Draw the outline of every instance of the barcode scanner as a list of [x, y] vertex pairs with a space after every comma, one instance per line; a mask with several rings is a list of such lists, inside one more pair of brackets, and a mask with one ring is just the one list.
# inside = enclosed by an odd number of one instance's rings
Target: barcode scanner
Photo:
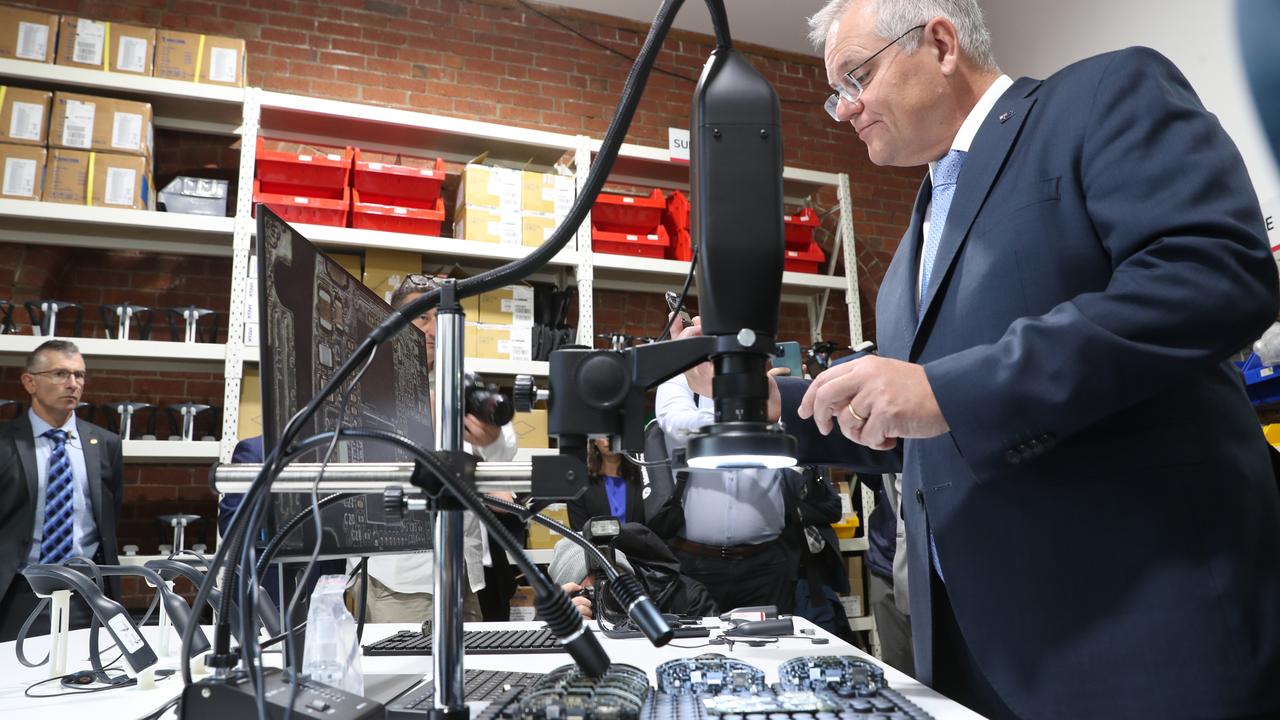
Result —
[[[191, 608], [187, 604], [185, 599], [169, 588], [163, 576], [152, 568], [141, 566], [97, 566], [103, 576], [140, 576], [157, 588], [166, 612], [178, 633], [183, 633], [189, 623], [193, 621]], [[192, 641], [192, 653], [203, 653], [210, 649], [211, 645], [202, 629], [197, 626]]]
[[35, 593], [49, 597], [57, 590], [68, 590], [78, 593], [112, 637], [134, 675], [156, 664], [159, 659], [139, 632], [128, 612], [117, 602], [105, 596], [101, 589], [83, 574], [62, 565], [37, 564], [28, 566], [22, 572]]

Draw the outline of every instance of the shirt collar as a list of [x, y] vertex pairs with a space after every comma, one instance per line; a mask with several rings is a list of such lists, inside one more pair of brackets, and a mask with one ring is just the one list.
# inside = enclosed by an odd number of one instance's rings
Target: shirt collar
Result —
[[[1002, 74], [991, 84], [971, 110], [957, 132], [950, 149], [968, 152], [973, 141], [978, 131], [997, 101], [1014, 82], [1008, 75]], [[931, 179], [938, 161], [927, 163]]]
[[[28, 408], [28, 417], [33, 429], [33, 437], [40, 438], [43, 434], [54, 427], [36, 414], [33, 409]], [[76, 429], [76, 416], [73, 412], [64, 424], [59, 428], [67, 432], [69, 438], [73, 438], [77, 436]]]

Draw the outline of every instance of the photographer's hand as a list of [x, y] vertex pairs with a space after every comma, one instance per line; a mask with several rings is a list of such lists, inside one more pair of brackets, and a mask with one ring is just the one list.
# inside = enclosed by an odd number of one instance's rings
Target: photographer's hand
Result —
[[501, 433], [501, 427], [485, 423], [473, 414], [468, 413], [464, 417], [464, 440], [469, 443], [475, 448], [480, 448], [488, 446], [497, 440]]
[[578, 593], [583, 589], [580, 585], [570, 582], [562, 585], [563, 590], [570, 595], [573, 604], [575, 608], [584, 618], [589, 620], [593, 618], [592, 607], [592, 602], [584, 595]]

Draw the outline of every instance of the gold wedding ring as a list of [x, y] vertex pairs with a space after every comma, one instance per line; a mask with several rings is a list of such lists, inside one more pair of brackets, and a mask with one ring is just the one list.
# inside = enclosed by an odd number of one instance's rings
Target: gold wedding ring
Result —
[[851, 400], [847, 407], [854, 418], [861, 423], [866, 423], [867, 418], [861, 415], [855, 410]]

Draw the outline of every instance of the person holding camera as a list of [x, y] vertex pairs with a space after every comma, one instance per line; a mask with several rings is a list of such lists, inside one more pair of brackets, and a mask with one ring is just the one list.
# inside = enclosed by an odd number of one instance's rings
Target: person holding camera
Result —
[[620, 453], [612, 452], [607, 438], [594, 438], [588, 445], [587, 463], [588, 481], [586, 489], [576, 498], [567, 502], [569, 525], [572, 529], [580, 531], [590, 518], [605, 515], [613, 515], [620, 522], [644, 522], [644, 510], [642, 494], [644, 484], [641, 467], [627, 460]]
[[[366, 622], [421, 622], [432, 617], [435, 560], [432, 552], [370, 557], [368, 565], [369, 577], [365, 616]], [[466, 621], [480, 621], [482, 617], [481, 601], [477, 594], [486, 587], [486, 567], [496, 565], [490, 557], [487, 535], [476, 517], [466, 512], [464, 526], [464, 561], [468, 588], [464, 598], [463, 616]], [[485, 461], [507, 461], [514, 458], [517, 448], [517, 436], [511, 423], [497, 424], [492, 417], [482, 417], [471, 411], [464, 416], [464, 436], [463, 451], [475, 455]], [[413, 273], [406, 277], [392, 295], [391, 306], [398, 311], [421, 295], [439, 287], [437, 278]], [[434, 373], [436, 313], [434, 307], [411, 321], [425, 335], [427, 365], [432, 372], [432, 385], [434, 394]], [[513, 497], [508, 493], [498, 496], [510, 501]], [[509, 605], [510, 592], [506, 596]]]

